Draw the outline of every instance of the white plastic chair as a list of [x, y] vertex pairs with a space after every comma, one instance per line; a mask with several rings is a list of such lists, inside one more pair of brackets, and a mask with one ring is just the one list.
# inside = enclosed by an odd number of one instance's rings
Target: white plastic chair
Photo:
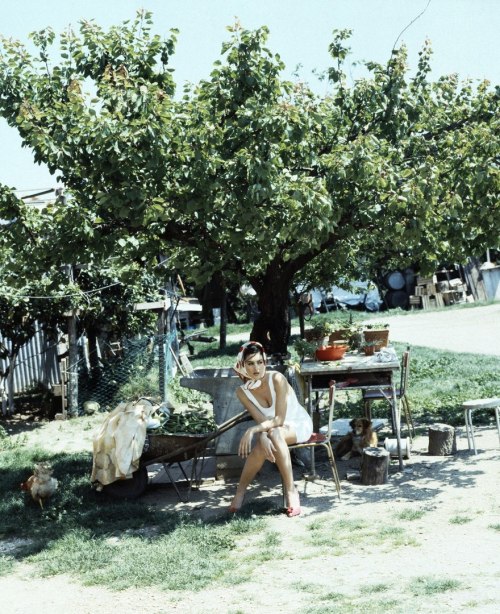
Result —
[[477, 456], [477, 450], [474, 435], [472, 420], [473, 411], [481, 409], [493, 409], [495, 413], [496, 422], [499, 439], [500, 442], [500, 398], [491, 398], [487, 399], [472, 400], [463, 403], [464, 414], [469, 450], [472, 449]]

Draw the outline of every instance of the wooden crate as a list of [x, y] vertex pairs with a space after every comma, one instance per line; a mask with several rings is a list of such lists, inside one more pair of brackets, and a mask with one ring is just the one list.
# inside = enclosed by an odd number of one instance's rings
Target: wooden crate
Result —
[[419, 295], [410, 295], [409, 297], [409, 301], [410, 309], [418, 309], [422, 308], [422, 297]]
[[426, 278], [418, 276], [417, 279], [416, 285], [420, 286], [424, 286], [428, 284], [434, 284], [436, 280], [435, 276]]
[[424, 295], [420, 298], [422, 298], [422, 309], [427, 310], [435, 307], [435, 302], [431, 301], [431, 297]]

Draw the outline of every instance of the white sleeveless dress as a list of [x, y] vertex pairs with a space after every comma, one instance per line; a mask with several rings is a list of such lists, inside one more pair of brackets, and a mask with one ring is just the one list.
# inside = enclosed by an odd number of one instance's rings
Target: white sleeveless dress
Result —
[[[284, 424], [288, 426], [294, 430], [297, 436], [297, 443], [302, 443], [308, 441], [313, 432], [313, 427], [312, 420], [306, 409], [301, 406], [292, 387], [288, 385], [287, 405], [285, 421]], [[270, 407], [265, 407], [261, 406], [251, 391], [241, 386], [241, 388], [247, 397], [267, 419], [271, 419], [275, 417], [275, 412], [276, 394], [272, 375], [275, 372], [269, 371], [268, 374], [272, 403]]]

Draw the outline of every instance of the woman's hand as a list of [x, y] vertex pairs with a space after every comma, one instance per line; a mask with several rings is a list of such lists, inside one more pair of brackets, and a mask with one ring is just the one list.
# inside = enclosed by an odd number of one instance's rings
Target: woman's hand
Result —
[[263, 432], [260, 436], [260, 442], [264, 450], [266, 455], [266, 459], [274, 463], [275, 459], [274, 453], [276, 449], [272, 441], [268, 436], [267, 432]]
[[254, 427], [249, 427], [245, 432], [240, 441], [238, 453], [240, 457], [245, 458], [249, 455], [251, 451], [253, 435], [254, 435], [256, 431]]

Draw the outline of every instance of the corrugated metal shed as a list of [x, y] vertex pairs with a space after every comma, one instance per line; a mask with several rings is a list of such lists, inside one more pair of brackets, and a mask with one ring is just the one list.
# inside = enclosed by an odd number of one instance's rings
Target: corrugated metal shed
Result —
[[[57, 343], [46, 338], [45, 334], [41, 331], [37, 331], [34, 337], [26, 344], [21, 348], [14, 371], [14, 394], [18, 394], [34, 388], [39, 384], [49, 387], [51, 385], [60, 382], [60, 373], [57, 358]], [[8, 361], [4, 359], [0, 359], [0, 371], [3, 373], [8, 366]], [[10, 340], [2, 336], [0, 331], [0, 343], [3, 343], [9, 349], [11, 345]]]

